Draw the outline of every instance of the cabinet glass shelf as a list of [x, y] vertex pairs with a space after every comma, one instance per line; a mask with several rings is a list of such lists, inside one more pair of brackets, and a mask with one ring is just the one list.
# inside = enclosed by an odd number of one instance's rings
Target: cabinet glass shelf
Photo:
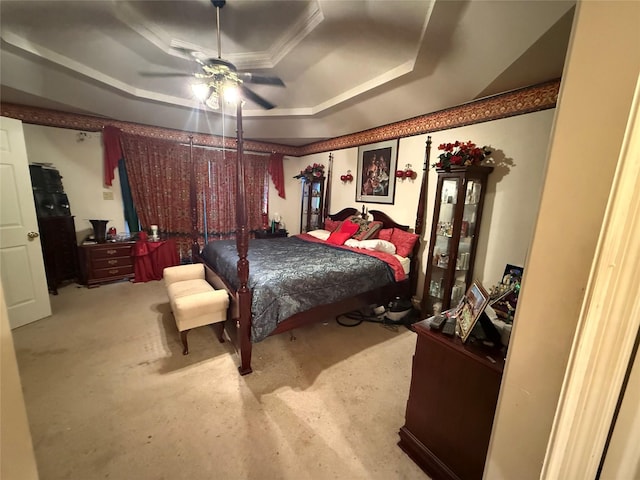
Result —
[[323, 216], [324, 186], [324, 177], [318, 177], [310, 182], [303, 180], [302, 185], [302, 200], [301, 213], [300, 232], [302, 233], [321, 228], [324, 221]]
[[445, 310], [453, 307], [460, 301], [473, 279], [473, 267], [478, 238], [477, 239], [488, 177], [493, 167], [470, 166], [453, 168], [449, 171], [437, 170], [438, 178], [428, 254], [427, 270], [425, 280], [422, 305], [423, 315], [431, 315], [437, 309]]

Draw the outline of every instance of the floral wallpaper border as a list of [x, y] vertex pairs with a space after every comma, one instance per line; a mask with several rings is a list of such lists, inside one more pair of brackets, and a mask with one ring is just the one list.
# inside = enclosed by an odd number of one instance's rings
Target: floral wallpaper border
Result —
[[[447, 109], [375, 128], [302, 146], [292, 146], [244, 140], [245, 151], [270, 153], [277, 152], [296, 157], [354, 147], [391, 139], [418, 135], [552, 108], [556, 106], [560, 83], [560, 79], [508, 92]], [[187, 143], [192, 136], [194, 144], [208, 146], [235, 149], [236, 141], [232, 138], [201, 134], [112, 120], [86, 115], [71, 113], [13, 104], [0, 103], [0, 112], [2, 116], [18, 119], [26, 123], [86, 131], [99, 131], [105, 126], [110, 125], [129, 133]]]

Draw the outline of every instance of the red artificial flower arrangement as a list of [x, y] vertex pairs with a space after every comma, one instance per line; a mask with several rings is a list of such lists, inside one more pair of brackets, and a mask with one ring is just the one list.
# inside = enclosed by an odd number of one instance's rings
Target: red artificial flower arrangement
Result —
[[476, 144], [470, 141], [464, 142], [457, 141], [454, 143], [439, 144], [438, 149], [444, 151], [438, 156], [439, 162], [432, 164], [432, 167], [446, 169], [448, 169], [452, 166], [463, 166], [478, 165], [488, 156], [493, 152], [487, 146], [477, 147]]
[[314, 165], [309, 165], [297, 175], [292, 178], [300, 179], [303, 178], [307, 182], [311, 182], [324, 176], [324, 165], [316, 163], [312, 164]]

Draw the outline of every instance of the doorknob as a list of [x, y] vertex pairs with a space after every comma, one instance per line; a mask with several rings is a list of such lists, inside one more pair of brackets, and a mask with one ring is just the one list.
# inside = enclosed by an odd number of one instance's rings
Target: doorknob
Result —
[[28, 232], [27, 236], [28, 236], [29, 239], [33, 239], [39, 237], [39, 233], [37, 232]]

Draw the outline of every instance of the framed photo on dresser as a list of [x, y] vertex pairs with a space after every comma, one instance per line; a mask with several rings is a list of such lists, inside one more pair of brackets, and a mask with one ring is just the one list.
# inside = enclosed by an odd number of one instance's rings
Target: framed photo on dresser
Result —
[[479, 281], [475, 280], [468, 289], [465, 295], [462, 299], [457, 309], [457, 314], [458, 334], [463, 342], [466, 342], [480, 316], [489, 302], [489, 295]]

